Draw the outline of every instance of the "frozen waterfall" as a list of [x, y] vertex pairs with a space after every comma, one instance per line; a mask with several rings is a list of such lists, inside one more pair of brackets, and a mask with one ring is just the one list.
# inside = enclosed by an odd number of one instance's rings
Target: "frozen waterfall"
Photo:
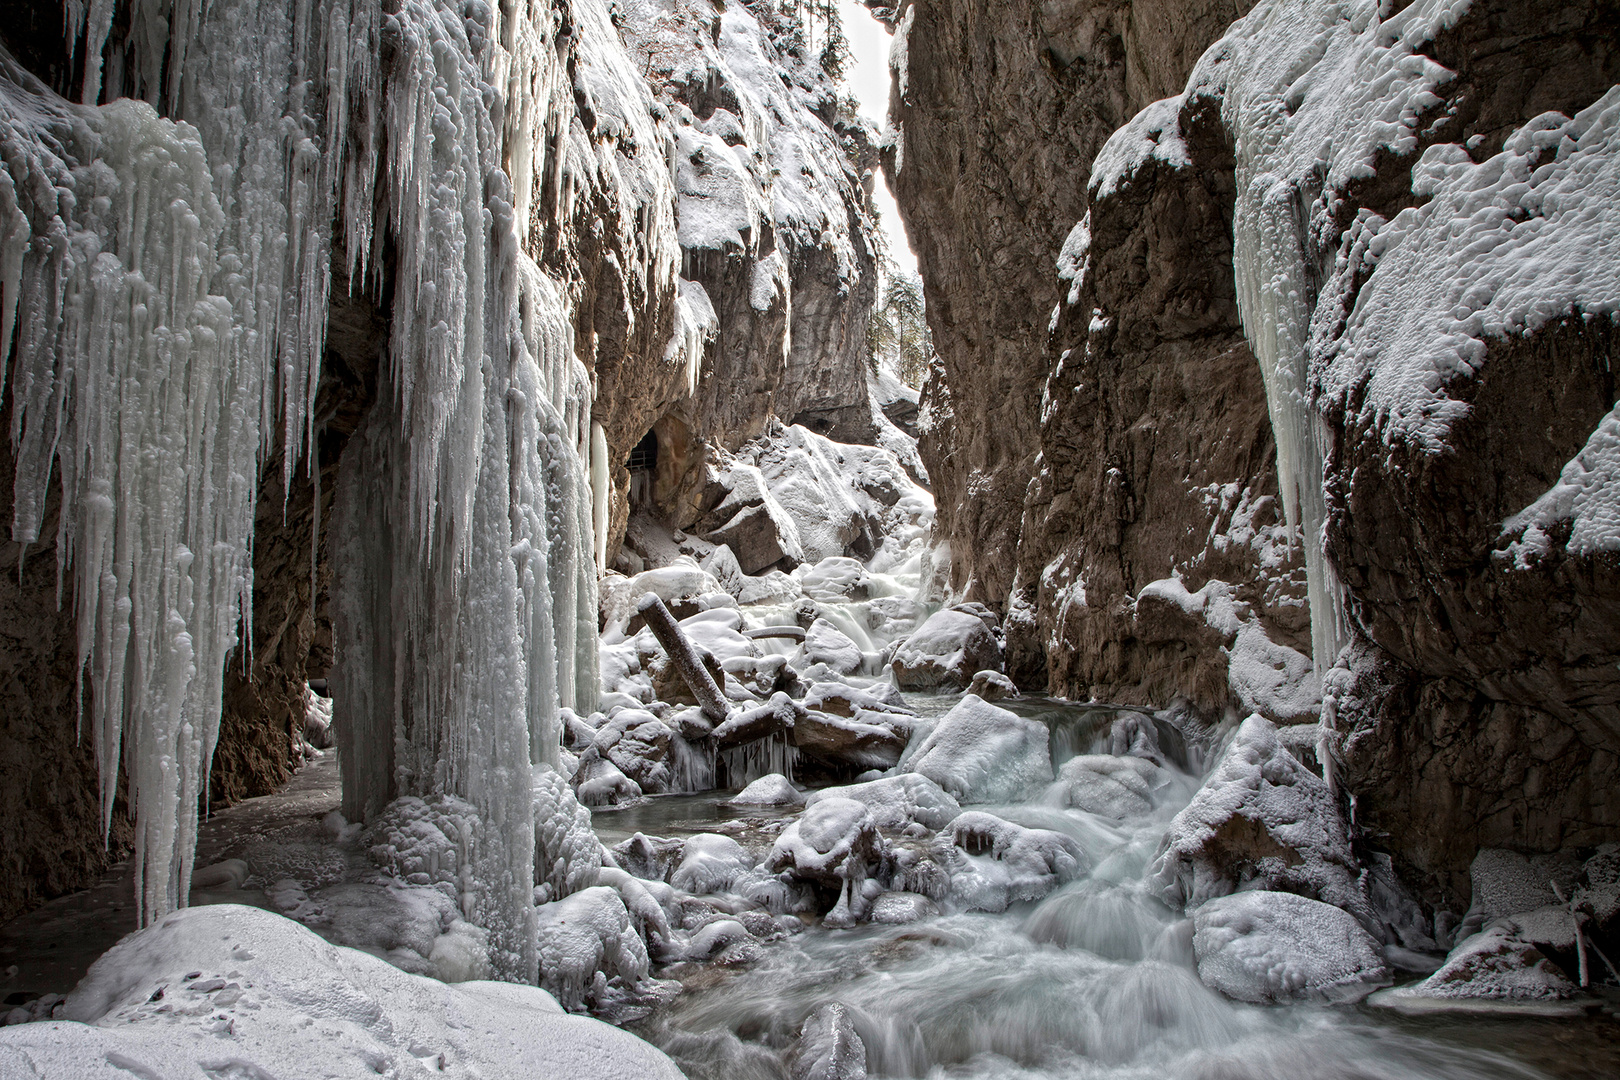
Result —
[[[342, 461], [332, 528], [338, 661], [334, 669], [347, 813], [363, 820], [396, 795], [456, 796], [477, 810], [464, 835], [473, 872], [461, 890], [465, 915], [491, 928], [492, 961], [503, 977], [534, 979], [532, 765], [556, 760], [558, 706], [595, 707], [597, 638], [589, 375], [576, 357], [566, 297], [522, 250], [535, 149], [569, 122], [573, 102], [550, 11], [408, 0], [388, 16], [377, 1], [130, 3], [130, 33], [107, 48], [113, 4], [68, 2], [68, 27], [88, 56], [85, 105], [68, 103], [0, 52], [0, 356], [17, 346], [9, 385], [17, 479], [13, 537], [38, 539], [53, 470], [60, 475], [59, 575], [75, 610], [89, 730], [100, 761], [103, 815], [109, 822], [122, 763], [137, 824], [137, 870], [143, 923], [186, 903], [198, 815], [219, 728], [225, 663], [250, 632], [253, 525], [263, 464], [283, 446], [286, 487], [313, 428], [337, 238], [348, 256], [339, 287], [376, 288], [385, 233], [396, 255], [391, 336], [377, 403]], [[95, 104], [99, 87], [146, 96]]]

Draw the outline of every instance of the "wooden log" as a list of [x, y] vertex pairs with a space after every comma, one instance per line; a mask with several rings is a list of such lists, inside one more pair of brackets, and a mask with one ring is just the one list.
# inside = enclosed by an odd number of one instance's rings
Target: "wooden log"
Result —
[[799, 626], [783, 625], [781, 626], [771, 626], [745, 631], [745, 636], [751, 639], [784, 638], [793, 640], [802, 643], [805, 638], [805, 630]]
[[705, 716], [717, 723], [724, 721], [729, 711], [722, 692], [702, 663], [694, 646], [681, 629], [670, 611], [656, 594], [649, 592], [638, 602], [637, 609], [671, 660], [677, 672], [690, 688]]
[[806, 715], [805, 710], [784, 693], [776, 692], [768, 703], [749, 710], [737, 712], [713, 730], [716, 749], [724, 750], [792, 730], [799, 719]]

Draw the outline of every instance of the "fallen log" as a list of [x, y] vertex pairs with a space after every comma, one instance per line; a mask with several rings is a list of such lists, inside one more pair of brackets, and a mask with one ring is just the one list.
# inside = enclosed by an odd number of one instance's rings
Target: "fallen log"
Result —
[[637, 610], [669, 657], [677, 672], [691, 690], [704, 714], [716, 723], [724, 722], [729, 711], [722, 692], [702, 663], [695, 648], [664, 603], [656, 594], [649, 592], [638, 601]]

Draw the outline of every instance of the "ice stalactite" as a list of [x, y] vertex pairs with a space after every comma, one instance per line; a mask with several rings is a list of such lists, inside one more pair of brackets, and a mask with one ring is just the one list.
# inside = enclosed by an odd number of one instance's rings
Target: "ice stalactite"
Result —
[[60, 578], [77, 616], [83, 704], [99, 762], [103, 821], [109, 822], [122, 764], [136, 821], [136, 873], [140, 919], [150, 922], [186, 901], [199, 805], [219, 728], [224, 667], [251, 615], [251, 539], [261, 462], [275, 449], [275, 420], [285, 422], [287, 479], [305, 435], [325, 332], [332, 225], [346, 140], [352, 67], [366, 68], [375, 52], [368, 0], [320, 5], [133, 5], [128, 36], [108, 56], [107, 87], [137, 85], [179, 119], [161, 118], [153, 105], [125, 98], [94, 107], [113, 4], [98, 0], [88, 8], [69, 3], [67, 23], [87, 55], [85, 106], [66, 103], [5, 56], [0, 58], [0, 136], [8, 169], [0, 186], [3, 356], [18, 329], [11, 376], [16, 484], [12, 537], [25, 544], [38, 540], [52, 471], [59, 473], [63, 504], [56, 544]]

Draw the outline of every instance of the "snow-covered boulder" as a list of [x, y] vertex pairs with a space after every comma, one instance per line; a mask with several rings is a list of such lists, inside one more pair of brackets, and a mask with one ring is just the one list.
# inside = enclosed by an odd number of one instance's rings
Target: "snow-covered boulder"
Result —
[[717, 523], [703, 535], [709, 543], [728, 546], [734, 553], [739, 567], [745, 575], [754, 575], [771, 568], [791, 569], [807, 557], [794, 518], [773, 495], [758, 467], [736, 461], [721, 475], [720, 482], [728, 491], [718, 506], [705, 518]]
[[641, 709], [623, 708], [615, 711], [594, 734], [593, 743], [598, 752], [625, 776], [635, 783], [642, 793], [661, 793], [669, 790], [672, 778], [670, 744], [675, 735], [674, 731], [654, 714]]
[[942, 829], [961, 813], [960, 803], [936, 783], [918, 773], [903, 773], [898, 775], [846, 786], [826, 788], [811, 794], [806, 801], [808, 806], [832, 798], [846, 798], [860, 802], [869, 809], [877, 828], [899, 831], [915, 824], [931, 831]]
[[770, 773], [751, 782], [727, 802], [734, 806], [800, 806], [807, 800], [782, 773]]
[[1058, 773], [1058, 783], [1063, 786], [1062, 795], [1067, 806], [1118, 819], [1138, 817], [1150, 813], [1155, 804], [1154, 791], [1168, 782], [1163, 771], [1151, 761], [1135, 756], [1077, 755], [1063, 764]]
[[887, 849], [868, 808], [861, 802], [846, 798], [829, 798], [808, 806], [802, 816], [787, 827], [777, 839], [764, 865], [773, 872], [787, 872], [800, 879], [838, 885], [839, 897], [833, 908], [823, 920], [830, 927], [848, 927], [865, 918], [872, 901], [865, 887], [870, 874], [884, 862]]
[[807, 629], [802, 648], [805, 659], [810, 663], [822, 663], [842, 677], [860, 672], [865, 660], [860, 646], [840, 630], [828, 618], [817, 618]]
[[1208, 986], [1238, 1000], [1261, 1003], [1303, 999], [1335, 1002], [1359, 999], [1388, 980], [1389, 974], [1377, 942], [1348, 913], [1330, 905], [1294, 894], [1251, 890], [1209, 900], [1194, 913], [1194, 945], [1200, 978]]
[[797, 1040], [789, 1056], [790, 1080], [867, 1080], [866, 1049], [847, 1006], [839, 1002], [828, 1002], [817, 1007], [804, 1021]]
[[967, 691], [987, 701], [994, 701], [1021, 696], [1019, 690], [1009, 677], [998, 671], [986, 669], [976, 672], [973, 676]]
[[1014, 903], [1040, 899], [1089, 869], [1090, 861], [1074, 839], [1062, 833], [1040, 829], [1030, 829], [983, 812], [965, 811], [951, 821], [949, 831], [923, 841], [903, 841], [897, 844], [895, 886], [940, 901], [946, 901], [962, 910], [1002, 911]]
[[1297, 893], [1349, 911], [1367, 929], [1377, 925], [1343, 818], [1325, 782], [1300, 763], [1279, 740], [1274, 724], [1255, 714], [1241, 724], [1221, 760], [1189, 804], [1173, 820], [1150, 871], [1150, 880], [1164, 902], [1191, 910], [1210, 900], [1248, 887]]
[[862, 712], [869, 711], [913, 717], [917, 715], [907, 704], [892, 684], [886, 681], [864, 689], [831, 680], [816, 682], [803, 698], [805, 708], [841, 716], [858, 718]]
[[669, 875], [669, 883], [678, 889], [698, 895], [720, 892], [730, 888], [739, 875], [752, 868], [754, 861], [735, 839], [721, 834], [697, 834], [686, 839], [680, 863]]
[[536, 908], [540, 963], [540, 984], [568, 1011], [581, 1011], [589, 1003], [601, 1004], [596, 999], [598, 972], [605, 976], [608, 984], [624, 991], [633, 991], [648, 977], [649, 959], [644, 942], [633, 928], [630, 915], [618, 890], [600, 884]]
[[565, 1014], [550, 995], [535, 986], [475, 981], [453, 985], [406, 973], [369, 954], [331, 945], [304, 926], [261, 909], [230, 905], [211, 905], [180, 910], [126, 938], [96, 961], [63, 1005], [61, 1020], [0, 1028], [0, 1075], [60, 1080], [128, 1080], [129, 1076], [186, 1078], [327, 1076], [340, 1080], [368, 1080], [385, 1071], [409, 1076], [453, 1062], [457, 1070], [491, 1076], [565, 1075], [586, 1080], [677, 1080], [682, 1074], [662, 1053], [626, 1032], [595, 1020]]
[[1049, 750], [1049, 736], [1046, 726], [990, 704], [968, 694], [934, 726], [909, 759], [910, 770], [926, 776], [963, 803], [1014, 801], [1053, 779]]
[[1468, 999], [1515, 1001], [1551, 1001], [1571, 996], [1578, 990], [1568, 976], [1532, 943], [1524, 939], [1512, 923], [1503, 921], [1466, 940], [1453, 949], [1440, 969], [1422, 982], [1391, 992], [1393, 1002], [1403, 998]]
[[1500, 849], [1483, 849], [1477, 853], [1470, 867], [1471, 904], [1463, 925], [1464, 932], [1470, 932], [1495, 919], [1533, 910], [1559, 902], [1553, 887], [1561, 889], [1567, 898], [1581, 870], [1580, 864], [1568, 856], [1550, 855], [1526, 856], [1517, 852]]
[[819, 601], [860, 600], [867, 598], [869, 579], [866, 569], [859, 560], [845, 556], [831, 556], [799, 572], [798, 576], [803, 593], [813, 599]]
[[934, 614], [898, 646], [891, 662], [896, 685], [903, 689], [928, 689], [944, 686], [969, 687], [975, 673], [982, 670], [1001, 670], [1003, 663], [1001, 647], [991, 630], [982, 619], [971, 613], [947, 609]]

